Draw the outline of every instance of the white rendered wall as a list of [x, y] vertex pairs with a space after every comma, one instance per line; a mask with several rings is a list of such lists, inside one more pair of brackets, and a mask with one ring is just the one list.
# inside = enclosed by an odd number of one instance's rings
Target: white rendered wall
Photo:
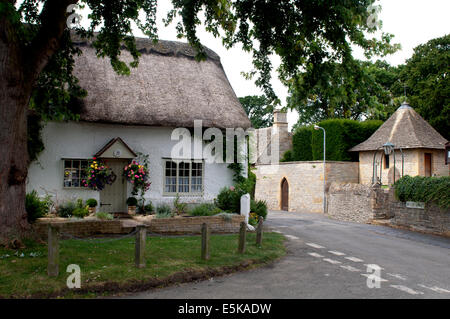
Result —
[[[30, 165], [27, 183], [27, 193], [34, 189], [42, 196], [48, 191], [59, 203], [67, 200], [95, 198], [99, 201], [99, 192], [86, 189], [72, 189], [63, 187], [63, 163], [62, 158], [89, 159], [114, 137], [121, 137], [133, 151], [149, 154], [150, 189], [144, 196], [155, 204], [165, 203], [173, 204], [174, 196], [163, 196], [164, 175], [163, 168], [163, 158], [170, 158], [172, 146], [179, 142], [171, 140], [172, 128], [159, 127], [131, 126], [93, 123], [79, 122], [60, 123], [50, 122], [44, 127], [42, 136], [45, 144], [45, 149], [36, 160]], [[194, 203], [210, 202], [216, 197], [222, 187], [233, 185], [231, 170], [227, 168], [228, 164], [204, 163], [204, 191], [202, 196], [181, 196], [181, 202]], [[128, 183], [128, 196], [130, 196], [131, 187]]]

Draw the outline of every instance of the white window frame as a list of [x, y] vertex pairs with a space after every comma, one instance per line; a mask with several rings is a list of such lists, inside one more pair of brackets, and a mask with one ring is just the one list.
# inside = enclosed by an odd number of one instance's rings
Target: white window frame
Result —
[[[89, 167], [89, 166], [92, 161], [92, 159], [80, 158], [62, 158], [62, 175], [63, 173], [62, 180], [63, 188], [66, 189], [90, 189], [83, 186], [81, 186], [81, 180], [82, 180], [81, 175], [81, 163], [82, 161], [86, 161], [87, 163], [87, 167]], [[66, 186], [65, 181], [65, 174], [66, 170], [65, 163], [67, 161], [71, 161], [71, 170], [73, 167], [73, 161], [80, 161], [80, 165], [79, 167], [80, 171], [79, 178], [79, 184], [80, 186]]]
[[[175, 195], [184, 196], [203, 196], [204, 191], [204, 187], [205, 165], [204, 160], [184, 159], [179, 159], [163, 158], [163, 196], [177, 196]], [[174, 162], [176, 165], [176, 182], [175, 186], [176, 192], [166, 192], [166, 162]], [[179, 165], [181, 162], [185, 163], [189, 163], [189, 192], [179, 192]], [[201, 174], [201, 192], [192, 192], [192, 163], [197, 163], [202, 164]]]

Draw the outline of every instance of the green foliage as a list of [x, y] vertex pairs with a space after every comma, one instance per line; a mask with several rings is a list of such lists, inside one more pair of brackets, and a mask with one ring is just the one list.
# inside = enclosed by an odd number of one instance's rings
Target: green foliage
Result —
[[403, 202], [409, 201], [430, 203], [433, 202], [442, 208], [446, 209], [450, 208], [450, 177], [425, 177], [419, 176], [413, 177], [409, 176], [405, 176], [394, 183], [396, 197]]
[[113, 220], [114, 218], [115, 217], [111, 214], [104, 212], [98, 212], [97, 214], [96, 212], [96, 217], [101, 220]]
[[27, 140], [27, 146], [30, 162], [36, 160], [38, 156], [45, 148], [44, 144], [42, 140], [41, 131], [42, 133], [42, 127], [41, 116], [36, 113], [30, 113], [27, 117], [27, 133], [28, 131]]
[[401, 73], [399, 82], [396, 89], [401, 92], [403, 91], [402, 85], [406, 84], [407, 95], [410, 105], [442, 135], [448, 140], [450, 140], [450, 79], [449, 75], [450, 55], [450, 34], [437, 38], [415, 48], [413, 56], [407, 61]]
[[331, 118], [336, 118], [360, 120], [367, 117], [383, 119], [386, 109], [390, 109], [394, 106], [392, 94], [390, 90], [392, 85], [398, 80], [400, 68], [392, 67], [384, 61], [378, 61], [374, 63], [355, 60], [351, 60], [340, 63], [324, 63], [315, 67], [320, 71], [320, 77], [315, 81], [311, 81], [307, 72], [298, 75], [289, 82], [289, 88], [288, 107], [297, 110], [299, 117], [298, 125], [307, 125]]
[[73, 213], [76, 208], [77, 210], [77, 205], [73, 202], [72, 201], [68, 201], [58, 206], [57, 212], [60, 217], [67, 218], [73, 216]]
[[25, 203], [25, 207], [27, 214], [27, 218], [28, 222], [32, 223], [33, 222], [37, 219], [43, 217], [48, 211], [48, 205], [47, 201], [43, 200], [42, 201], [38, 195], [38, 194], [34, 189], [33, 191], [27, 194], [26, 193]]
[[240, 97], [239, 100], [251, 122], [253, 128], [257, 129], [271, 126], [273, 121], [273, 115], [274, 107], [270, 103], [268, 99], [264, 96], [246, 96], [244, 97]]
[[98, 204], [97, 200], [93, 198], [91, 198], [86, 201], [86, 205], [92, 208], [97, 206]]
[[165, 204], [162, 204], [158, 206], [156, 210], [156, 218], [169, 218], [173, 217], [173, 214], [172, 209], [169, 205]]
[[313, 128], [309, 126], [307, 127], [300, 127], [296, 129], [293, 135], [292, 140], [293, 145], [292, 154], [292, 161], [309, 161], [313, 160], [312, 151], [312, 144], [311, 142], [312, 138]]
[[258, 200], [259, 201], [251, 200], [250, 205], [250, 211], [255, 213], [259, 216], [264, 218], [264, 220], [266, 220], [268, 212], [267, 205], [266, 201]]
[[173, 204], [174, 206], [174, 210], [175, 214], [179, 215], [187, 213], [187, 203], [182, 203], [180, 202], [180, 198], [179, 194], [177, 194]]
[[[326, 130], [326, 159], [333, 161], [358, 161], [358, 153], [347, 152], [349, 149], [367, 139], [381, 126], [382, 122], [373, 120], [361, 122], [352, 120], [340, 119], [333, 119], [323, 121], [317, 124]], [[323, 130], [315, 130], [311, 127], [301, 127], [296, 129], [293, 135], [293, 140], [292, 161], [300, 161], [323, 160]]]
[[88, 209], [85, 207], [78, 207], [74, 209], [72, 213], [72, 216], [80, 218], [82, 218], [86, 217], [89, 213]]
[[194, 216], [211, 216], [216, 215], [222, 213], [222, 210], [213, 204], [209, 203], [206, 203], [195, 206], [189, 213], [189, 215]]
[[145, 213], [151, 214], [154, 211], [154, 207], [151, 201], [149, 203], [144, 206], [144, 209]]
[[127, 198], [126, 202], [127, 206], [136, 206], [138, 202], [138, 200], [134, 197], [131, 197]]

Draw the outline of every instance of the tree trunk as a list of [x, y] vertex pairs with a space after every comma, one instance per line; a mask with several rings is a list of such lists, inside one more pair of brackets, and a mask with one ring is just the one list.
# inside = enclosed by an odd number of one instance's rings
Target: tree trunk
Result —
[[14, 36], [14, 28], [5, 18], [0, 23], [0, 141], [0, 239], [16, 237], [20, 238], [29, 227], [25, 207], [25, 185], [28, 165], [27, 136], [27, 108], [31, 92], [31, 84], [24, 80], [23, 66], [18, 41], [11, 41]]

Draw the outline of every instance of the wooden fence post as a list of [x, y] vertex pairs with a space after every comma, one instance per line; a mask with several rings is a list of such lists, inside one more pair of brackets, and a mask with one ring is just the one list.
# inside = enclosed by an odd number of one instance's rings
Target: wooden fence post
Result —
[[135, 227], [137, 230], [135, 242], [135, 266], [138, 268], [144, 268], [146, 265], [145, 256], [146, 234], [146, 226], [144, 225], [139, 225]]
[[202, 235], [201, 244], [201, 259], [204, 260], [209, 260], [210, 258], [210, 231], [208, 226], [205, 222], [204, 224], [203, 222], [201, 230]]
[[257, 246], [261, 246], [262, 244], [263, 230], [263, 226], [264, 218], [260, 216], [257, 228], [256, 240], [256, 244]]
[[53, 277], [57, 277], [59, 274], [59, 229], [49, 223], [48, 228], [48, 263], [47, 270], [48, 276]]
[[242, 254], [245, 253], [246, 243], [246, 232], [247, 226], [246, 222], [241, 222], [240, 227], [239, 237], [239, 241], [238, 252]]

